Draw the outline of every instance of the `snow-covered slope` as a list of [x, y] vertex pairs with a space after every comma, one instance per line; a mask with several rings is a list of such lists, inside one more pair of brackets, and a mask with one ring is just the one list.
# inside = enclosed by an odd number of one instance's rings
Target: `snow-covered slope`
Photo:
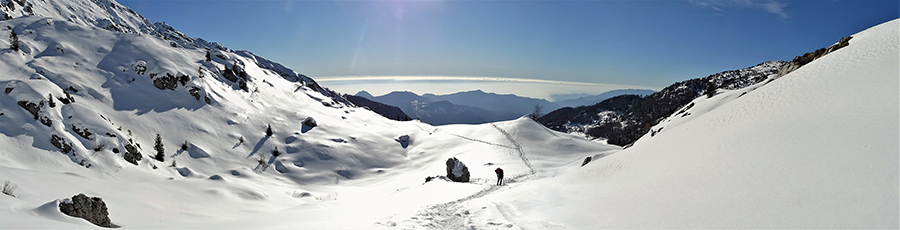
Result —
[[[26, 16], [0, 21], [0, 36], [7, 37], [15, 30], [19, 50], [10, 49], [10, 40], [0, 40], [0, 158], [0, 180], [17, 185], [16, 197], [0, 195], [0, 228], [92, 228], [91, 223], [59, 213], [58, 200], [81, 193], [105, 199], [113, 224], [126, 228], [169, 228], [346, 227], [365, 228], [391, 226], [392, 218], [412, 216], [425, 205], [456, 200], [495, 189], [492, 170], [499, 165], [507, 170], [511, 182], [558, 172], [558, 166], [574, 164], [586, 155], [617, 149], [547, 130], [526, 118], [495, 125], [435, 127], [415, 121], [401, 122], [389, 120], [367, 110], [349, 106], [310, 79], [290, 77], [298, 74], [244, 51], [172, 45], [172, 41], [142, 33], [126, 33], [51, 17]], [[440, 180], [423, 186], [424, 177], [442, 175], [445, 160], [453, 156], [468, 164], [473, 183], [451, 183]], [[155, 159], [154, 142], [158, 134], [164, 146], [163, 162]], [[517, 130], [528, 130], [532, 136], [516, 136]], [[535, 154], [534, 160], [526, 161], [523, 154]], [[316, 125], [306, 125], [307, 118], [314, 118]], [[264, 132], [268, 125], [273, 131], [271, 137]], [[349, 212], [359, 213], [350, 217], [344, 216]]]
[[741, 92], [726, 92], [709, 99], [695, 99], [693, 119], [679, 122], [674, 117], [663, 130], [652, 137], [646, 135], [630, 148], [595, 161], [576, 172], [555, 178], [529, 183], [503, 193], [497, 193], [472, 202], [467, 206], [478, 219], [475, 223], [511, 222], [525, 228], [797, 228], [898, 228], [898, 139], [898, 79], [899, 55], [898, 32], [900, 21], [894, 20], [854, 34], [849, 46], [816, 60], [789, 74], [740, 97]]
[[[859, 33], [844, 47], [770, 83], [694, 100], [690, 116], [669, 118], [626, 150], [550, 130], [527, 118], [489, 124], [433, 126], [415, 121], [392, 121], [367, 110], [352, 107], [311, 79], [251, 53], [198, 45], [140, 30], [142, 24], [118, 23], [136, 28], [132, 31], [102, 28], [90, 20], [68, 20], [64, 12], [95, 19], [107, 17], [140, 19], [139, 15], [123, 17], [113, 1], [31, 1], [34, 17], [3, 9], [14, 18], [0, 21], [0, 38], [17, 32], [19, 50], [11, 50], [9, 40], [0, 39], [0, 179], [16, 185], [15, 196], [0, 195], [0, 228], [96, 228], [88, 222], [62, 214], [57, 207], [61, 200], [79, 193], [104, 198], [113, 224], [126, 228], [291, 228], [450, 228], [569, 228], [586, 229], [620, 227], [689, 228], [897, 228], [898, 95], [898, 24], [896, 20]], [[472, 176], [470, 183], [452, 183], [440, 178], [424, 184], [425, 177], [445, 174], [444, 162], [452, 156], [464, 162]], [[164, 144], [163, 162], [153, 159], [157, 133]], [[496, 187], [493, 170], [500, 166], [506, 173], [506, 185]], [[131, 150], [140, 151], [141, 159], [129, 161]], [[586, 156], [594, 161], [580, 168]]]

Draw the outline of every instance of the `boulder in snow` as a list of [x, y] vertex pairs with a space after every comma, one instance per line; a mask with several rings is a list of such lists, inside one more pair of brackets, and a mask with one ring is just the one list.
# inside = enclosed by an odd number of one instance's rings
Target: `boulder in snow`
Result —
[[131, 163], [138, 166], [138, 162], [142, 159], [142, 157], [139, 151], [134, 145], [130, 144], [126, 144], [125, 147], [126, 152], [123, 155], [123, 157], [126, 161]]
[[108, 211], [104, 201], [98, 197], [88, 197], [82, 193], [72, 197], [71, 199], [66, 199], [59, 204], [59, 210], [67, 215], [84, 219], [96, 225], [103, 227], [113, 227], [108, 216]]
[[459, 160], [455, 158], [449, 158], [446, 163], [447, 177], [449, 180], [457, 182], [469, 182], [470, 174], [467, 167]]
[[307, 126], [310, 127], [316, 127], [317, 125], [317, 123], [315, 119], [311, 117], [307, 117], [302, 123]]

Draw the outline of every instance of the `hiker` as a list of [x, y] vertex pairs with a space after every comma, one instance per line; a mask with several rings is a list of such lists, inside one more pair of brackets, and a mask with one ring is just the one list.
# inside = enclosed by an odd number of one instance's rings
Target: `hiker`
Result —
[[498, 186], [502, 185], [503, 175], [503, 171], [502, 169], [498, 167], [495, 171], [497, 175], [497, 186]]

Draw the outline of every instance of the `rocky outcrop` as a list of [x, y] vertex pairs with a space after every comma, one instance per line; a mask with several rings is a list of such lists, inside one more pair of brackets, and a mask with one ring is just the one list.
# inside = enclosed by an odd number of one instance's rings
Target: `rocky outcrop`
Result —
[[452, 181], [459, 182], [469, 182], [470, 178], [470, 174], [466, 165], [456, 158], [449, 158], [446, 163], [447, 178]]
[[24, 109], [29, 112], [33, 115], [33, 119], [37, 120], [39, 116], [39, 113], [44, 104], [44, 101], [40, 101], [39, 105], [33, 102], [25, 101], [18, 101], [17, 104]]
[[126, 152], [122, 155], [126, 161], [131, 163], [135, 165], [138, 165], [138, 160], [139, 162], [142, 158], [141, 154], [135, 146], [131, 144], [126, 144], [125, 147]]
[[227, 68], [226, 69], [222, 71], [222, 76], [228, 80], [232, 82], [237, 82], [238, 80], [237, 76], [235, 74], [231, 69]]
[[113, 227], [108, 216], [109, 214], [105, 203], [100, 197], [89, 197], [82, 193], [72, 197], [71, 199], [66, 199], [59, 204], [59, 210], [67, 215], [84, 219], [96, 225], [103, 227]]
[[791, 62], [781, 68], [778, 73], [778, 77], [783, 76], [811, 62], [816, 59], [820, 58], [832, 52], [849, 45], [849, 40], [852, 39], [852, 36], [842, 37], [836, 44], [826, 48], [822, 48], [810, 53], [806, 53], [800, 56], [796, 56]]
[[51, 136], [51, 144], [57, 148], [62, 152], [64, 153], [68, 153], [72, 151], [72, 145], [66, 141], [66, 140], [61, 137], [54, 134], [54, 135]]
[[155, 87], [162, 90], [164, 89], [175, 90], [177, 87], [177, 79], [172, 75], [168, 73], [165, 74], [167, 75], [162, 77], [158, 77], [152, 81]]

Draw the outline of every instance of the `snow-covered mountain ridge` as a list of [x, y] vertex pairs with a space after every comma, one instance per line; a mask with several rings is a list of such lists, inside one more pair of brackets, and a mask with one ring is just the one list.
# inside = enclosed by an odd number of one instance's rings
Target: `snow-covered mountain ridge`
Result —
[[[294, 72], [245, 51], [193, 47], [143, 33], [128, 33], [48, 16], [28, 15], [0, 21], [0, 36], [13, 38], [0, 40], [0, 165], [0, 179], [18, 185], [13, 197], [0, 194], [1, 228], [47, 227], [52, 228], [91, 228], [91, 223], [64, 215], [56, 208], [61, 199], [80, 193], [101, 197], [107, 202], [113, 224], [126, 228], [211, 227], [223, 222], [244, 222], [220, 226], [248, 228], [256, 226], [260, 217], [268, 217], [280, 210], [296, 209], [287, 213], [321, 213], [277, 221], [273, 225], [370, 228], [391, 215], [420, 210], [420, 204], [445, 202], [467, 196], [489, 185], [494, 164], [503, 164], [510, 178], [535, 175], [576, 161], [589, 152], [599, 152], [616, 149], [546, 130], [527, 119], [492, 125], [435, 127], [415, 121], [395, 122], [362, 108], [352, 107], [336, 94], [303, 77], [291, 78]], [[421, 187], [422, 178], [441, 174], [444, 161], [452, 156], [468, 163], [473, 183], [458, 185], [439, 181]], [[538, 154], [530, 159], [538, 168], [528, 168], [516, 154], [532, 144], [514, 144], [510, 140], [542, 144], [532, 148], [549, 154], [558, 149], [569, 149], [566, 153], [550, 155], [543, 161]], [[334, 214], [371, 208], [373, 195], [396, 209], [389, 212], [374, 212], [354, 218], [339, 217]], [[37, 3], [47, 3], [48, 9], [78, 9], [97, 2], [78, 1], [36, 2], [32, 11], [39, 12]], [[536, 135], [526, 138], [515, 136], [519, 128]], [[439, 196], [424, 196], [436, 193], [434, 189], [450, 191]], [[163, 154], [157, 156], [156, 139]], [[422, 197], [410, 203], [410, 195]]]
[[[0, 38], [17, 33], [19, 49], [15, 51], [7, 39], [0, 39], [0, 180], [19, 185], [13, 196], [0, 195], [0, 229], [39, 228], [69, 229], [96, 228], [92, 223], [65, 215], [56, 207], [77, 193], [104, 198], [113, 224], [125, 228], [175, 228], [198, 229], [270, 228], [359, 229], [388, 228], [425, 229], [672, 228], [900, 228], [898, 209], [898, 97], [900, 52], [898, 19], [855, 34], [849, 45], [770, 82], [764, 81], [738, 89], [719, 89], [710, 97], [698, 96], [653, 126], [628, 149], [588, 141], [573, 135], [552, 131], [526, 118], [488, 124], [434, 126], [414, 121], [392, 121], [370, 111], [349, 106], [313, 82], [291, 79], [248, 52], [194, 48], [144, 34], [118, 32], [53, 17], [26, 16], [0, 21]], [[445, 162], [450, 156], [465, 162], [471, 175], [470, 183], [453, 183], [439, 178], [425, 184], [423, 178], [445, 174]], [[504, 186], [496, 186], [493, 170], [501, 166], [507, 174]], [[162, 161], [156, 160], [154, 145], [157, 134], [163, 145]], [[55, 2], [57, 8], [85, 2]]]
[[583, 133], [593, 138], [606, 138], [610, 144], [626, 146], [632, 143], [645, 134], [650, 132], [650, 127], [655, 125], [664, 118], [670, 116], [696, 98], [702, 95], [710, 96], [721, 90], [733, 90], [742, 89], [775, 77], [781, 67], [788, 63], [783, 61], [771, 61], [758, 64], [754, 66], [742, 69], [725, 71], [701, 78], [697, 78], [675, 83], [655, 93], [642, 97], [628, 96], [628, 95], [611, 98], [591, 106], [586, 106], [574, 108], [564, 108], [549, 113], [539, 119], [542, 124], [557, 131]]
[[156, 37], [167, 42], [173, 47], [181, 47], [185, 49], [211, 50], [215, 52], [223, 52], [238, 55], [250, 60], [259, 67], [276, 73], [286, 79], [293, 82], [300, 82], [338, 101], [346, 103], [337, 93], [320, 86], [311, 78], [296, 72], [280, 64], [243, 50], [232, 50], [218, 43], [207, 41], [201, 38], [191, 37], [162, 22], [153, 23], [131, 9], [112, 0], [41, 0], [37, 1], [17, 0], [0, 0], [0, 9], [4, 13], [0, 16], [0, 20], [6, 20], [21, 17], [39, 17], [57, 20], [62, 20], [72, 23], [89, 27], [96, 27], [115, 32]]

